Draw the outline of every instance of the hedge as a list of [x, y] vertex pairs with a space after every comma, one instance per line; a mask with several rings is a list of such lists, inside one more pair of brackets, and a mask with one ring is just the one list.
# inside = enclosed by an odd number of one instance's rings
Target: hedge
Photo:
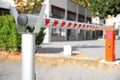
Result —
[[14, 17], [9, 15], [3, 15], [5, 16], [0, 16], [0, 50], [3, 51], [15, 52], [19, 50], [20, 50], [21, 46], [21, 36], [17, 31], [16, 25], [14, 19]]
[[[16, 53], [14, 52], [20, 51], [21, 47], [21, 34], [18, 33], [15, 22], [14, 17], [9, 15], [3, 15], [5, 16], [0, 16], [0, 51], [7, 51], [11, 53]], [[36, 35], [36, 45], [39, 45], [43, 40], [44, 36], [43, 31], [44, 31], [43, 27], [40, 31], [40, 33]]]

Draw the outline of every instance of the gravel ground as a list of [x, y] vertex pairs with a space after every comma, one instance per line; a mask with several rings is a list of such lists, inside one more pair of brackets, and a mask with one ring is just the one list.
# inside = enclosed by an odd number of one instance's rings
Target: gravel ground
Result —
[[[109, 71], [98, 69], [93, 69], [78, 67], [70, 67], [64, 66], [54, 67], [48, 66], [40, 67], [36, 66], [36, 80], [120, 80], [120, 78], [119, 73], [120, 75], [120, 69], [113, 70]], [[104, 41], [77, 41], [73, 42], [54, 42], [47, 44], [41, 44], [42, 48], [38, 48], [38, 53], [54, 53], [54, 54], [58, 53], [62, 53], [64, 44], [65, 45], [71, 45], [73, 49], [73, 51], [78, 53], [80, 52], [84, 52], [89, 57], [94, 57], [99, 56], [103, 58], [104, 56]], [[9, 62], [0, 62], [0, 80], [21, 80], [21, 62], [11, 62], [7, 61]], [[116, 59], [119, 59], [120, 57], [120, 53], [119, 55], [120, 49], [120, 41], [116, 41]]]
[[[44, 67], [37, 67], [36, 65], [36, 80], [120, 80], [120, 75], [119, 77], [120, 71], [120, 70], [109, 71], [93, 69], [82, 68], [72, 67], [63, 66], [59, 67], [52, 67], [48, 66]], [[10, 63], [0, 63], [0, 80], [21, 80], [21, 64], [20, 62], [16, 62], [12, 63], [8, 62]]]

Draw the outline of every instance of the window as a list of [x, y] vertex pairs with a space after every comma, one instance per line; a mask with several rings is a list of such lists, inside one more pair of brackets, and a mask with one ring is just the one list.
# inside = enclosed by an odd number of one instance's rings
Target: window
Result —
[[65, 10], [63, 9], [52, 5], [52, 17], [54, 18], [63, 19], [65, 15]]
[[78, 17], [78, 22], [84, 22], [84, 16], [79, 14]]
[[87, 17], [87, 22], [91, 23], [91, 18]]
[[65, 30], [64, 29], [56, 28], [52, 28], [52, 36], [65, 36]]
[[[69, 11], [68, 10], [67, 20], [75, 21], [76, 19], [76, 13]], [[76, 33], [75, 29], [68, 29], [67, 32], [67, 36], [75, 36], [75, 31]]]
[[[53, 5], [51, 6], [52, 8], [52, 18], [54, 18], [63, 19], [65, 15], [65, 9], [63, 9], [59, 7]], [[52, 36], [65, 36], [65, 32], [64, 29], [56, 28], [52, 28]]]
[[76, 17], [76, 13], [69, 11], [68, 10], [67, 20], [75, 21]]

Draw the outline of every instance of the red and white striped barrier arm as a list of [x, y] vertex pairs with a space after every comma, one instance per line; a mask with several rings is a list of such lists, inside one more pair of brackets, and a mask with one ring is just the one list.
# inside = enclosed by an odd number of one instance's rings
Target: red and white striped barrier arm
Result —
[[[110, 27], [103, 26], [94, 24], [85, 23], [74, 21], [65, 20], [52, 18], [45, 18], [40, 16], [30, 15], [29, 14], [27, 15], [24, 15], [24, 17], [26, 16], [27, 18], [27, 24], [25, 25], [33, 27], [35, 26], [35, 33], [38, 32], [39, 32], [40, 27], [50, 27], [57, 28], [72, 29], [77, 29], [92, 30], [114, 30], [114, 28]], [[22, 20], [19, 21], [24, 21], [24, 18]]]
[[18, 24], [23, 26], [23, 24], [26, 26], [35, 27], [34, 32], [34, 33], [38, 33], [40, 29], [40, 27], [52, 27], [57, 28], [72, 29], [78, 29], [93, 30], [115, 30], [115, 29], [111, 27], [103, 26], [95, 24], [84, 23], [80, 22], [73, 21], [58, 19], [52, 18], [48, 18], [44, 17], [45, 13], [44, 15], [45, 5], [43, 5], [43, 6], [39, 15], [40, 16], [34, 15], [29, 14], [19, 15], [17, 19], [19, 23]]
[[74, 29], [79, 29], [92, 30], [114, 30], [114, 28], [109, 28], [105, 26], [103, 26], [92, 24], [84, 23], [73, 21], [64, 20], [51, 18], [45, 18], [43, 21], [43, 26], [47, 27], [51, 27], [58, 28], [56, 27], [61, 28]]

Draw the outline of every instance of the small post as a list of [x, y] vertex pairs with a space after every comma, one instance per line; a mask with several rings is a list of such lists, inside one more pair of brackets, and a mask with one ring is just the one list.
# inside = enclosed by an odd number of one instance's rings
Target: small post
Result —
[[64, 56], [71, 56], [72, 53], [72, 49], [71, 45], [64, 45]]
[[24, 33], [26, 34], [22, 34], [22, 80], [35, 80], [35, 69], [34, 62], [35, 48], [35, 35], [32, 33]]

